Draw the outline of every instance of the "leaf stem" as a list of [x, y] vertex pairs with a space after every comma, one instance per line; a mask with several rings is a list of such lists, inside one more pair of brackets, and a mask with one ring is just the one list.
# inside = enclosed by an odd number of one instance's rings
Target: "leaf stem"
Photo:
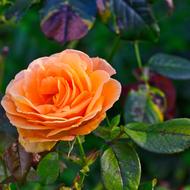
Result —
[[75, 41], [71, 41], [67, 46], [68, 49], [75, 49], [77, 46], [79, 42], [79, 40], [73, 40]]
[[86, 157], [85, 153], [81, 140], [79, 136], [76, 137], [77, 141], [78, 145], [79, 145], [79, 149], [82, 161], [84, 162], [82, 163], [86, 163]]
[[118, 36], [116, 36], [114, 41], [113, 44], [113, 48], [112, 46], [111, 52], [108, 58], [108, 61], [111, 62], [119, 46], [120, 42], [120, 37]]
[[137, 61], [138, 67], [141, 68], [142, 68], [142, 62], [139, 49], [139, 45], [138, 41], [135, 41], [134, 44], [134, 48]]

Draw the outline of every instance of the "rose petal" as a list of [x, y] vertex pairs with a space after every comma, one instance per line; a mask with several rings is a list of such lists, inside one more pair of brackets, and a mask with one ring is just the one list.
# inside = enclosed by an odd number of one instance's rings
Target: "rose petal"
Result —
[[83, 87], [85, 90], [89, 90], [90, 92], [91, 88], [91, 84], [88, 76], [86, 72], [84, 71], [87, 69], [87, 65], [81, 60], [79, 55], [74, 53], [69, 53], [65, 51], [64, 51], [58, 56], [60, 61], [61, 62], [65, 64], [67, 64], [76, 72], [78, 77], [79, 77], [81, 82], [82, 82]]
[[67, 128], [72, 127], [73, 124], [77, 124], [81, 121], [83, 117], [79, 116], [75, 116], [77, 117], [73, 117], [64, 121], [47, 121], [31, 120], [26, 120], [30, 123], [37, 124], [45, 125], [44, 126], [48, 128], [49, 126], [49, 129], [55, 129], [59, 128], [60, 130], [60, 128], [64, 130], [67, 130]]
[[84, 91], [80, 93], [71, 104], [71, 108], [79, 104], [83, 101], [90, 98], [92, 95], [91, 93], [87, 91]]
[[98, 70], [103, 70], [107, 72], [111, 76], [115, 74], [116, 74], [116, 72], [114, 68], [105, 60], [98, 57], [94, 58], [92, 58], [93, 64], [93, 71]]
[[79, 104], [73, 107], [71, 107], [73, 108], [67, 111], [58, 113], [58, 112], [48, 114], [48, 115], [53, 116], [55, 116], [65, 118], [69, 118], [77, 116], [83, 116], [86, 111], [87, 106], [88, 106], [92, 99], [91, 97], [83, 101]]
[[104, 83], [105, 83], [110, 79], [109, 75], [105, 71], [97, 70], [90, 74], [90, 80], [91, 78], [93, 92], [95, 93], [93, 98], [88, 107], [86, 111], [86, 114], [85, 115], [90, 113], [93, 107], [100, 96], [101, 96], [102, 90]]
[[102, 95], [103, 97], [104, 95], [103, 111], [106, 111], [113, 106], [114, 103], [119, 99], [121, 92], [121, 85], [118, 81], [114, 79], [110, 79], [104, 86], [103, 88]]
[[6, 113], [7, 116], [10, 121], [10, 123], [14, 126], [18, 128], [26, 129], [35, 130], [46, 130], [51, 129], [56, 127], [53, 126], [47, 126], [40, 124], [30, 122], [25, 119], [21, 117], [16, 116]]
[[106, 114], [105, 113], [101, 113], [96, 116], [96, 117], [89, 121], [85, 124], [79, 126], [79, 127], [72, 129], [69, 131], [68, 130], [68, 134], [73, 135], [84, 135], [88, 134], [92, 131], [95, 130], [106, 116]]
[[19, 137], [19, 141], [22, 146], [24, 147], [27, 152], [37, 153], [45, 151], [49, 151], [55, 146], [56, 142], [31, 142], [29, 140], [25, 139], [20, 135]]
[[[83, 66], [83, 67], [86, 71], [90, 71], [90, 73], [93, 69], [93, 66], [92, 59], [86, 54], [78, 50], [70, 49], [66, 49], [68, 50], [64, 50], [63, 52], [52, 55], [54, 58], [54, 56], [58, 57], [62, 57], [66, 55], [64, 54], [69, 54], [70, 56], [77, 55], [80, 57], [80, 62]], [[70, 62], [69, 63], [70, 65]]]
[[56, 135], [49, 137], [46, 135], [50, 132], [47, 130], [48, 131], [40, 130], [32, 130], [18, 129], [19, 136], [20, 134], [24, 140], [28, 140], [30, 142], [47, 142], [63, 140], [64, 141], [70, 141], [74, 139], [74, 136], [67, 133], [68, 132], [63, 132], [57, 135]]
[[42, 80], [41, 82], [39, 91], [41, 95], [42, 94], [45, 95], [52, 94], [52, 95], [57, 93], [58, 91], [58, 81], [56, 77], [48, 76], [50, 77], [47, 77], [43, 79]]
[[51, 120], [49, 121], [53, 120], [57, 121], [58, 120], [65, 121], [66, 119], [54, 116], [55, 117], [51, 116], [45, 115], [33, 112], [32, 113], [32, 109], [29, 107], [27, 107], [26, 105], [22, 105], [22, 106], [26, 106], [24, 109], [26, 111], [23, 111], [18, 108], [16, 108], [15, 104], [14, 104], [9, 95], [5, 95], [2, 100], [1, 103], [1, 104], [4, 108], [6, 112], [12, 115], [22, 117], [26, 119], [44, 120]]

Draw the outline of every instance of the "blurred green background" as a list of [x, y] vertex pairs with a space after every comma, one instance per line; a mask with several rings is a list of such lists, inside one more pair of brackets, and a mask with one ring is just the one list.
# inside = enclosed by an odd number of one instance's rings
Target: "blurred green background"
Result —
[[[0, 24], [0, 49], [1, 53], [0, 60], [0, 92], [3, 94], [8, 83], [20, 70], [25, 69], [30, 62], [38, 57], [47, 56], [71, 47], [83, 51], [92, 57], [97, 56], [107, 59], [109, 58], [116, 36], [104, 25], [97, 19], [92, 29], [85, 37], [78, 41], [64, 44], [59, 44], [56, 42], [47, 39], [40, 29], [40, 18], [38, 13], [40, 9], [41, 5], [37, 4], [30, 9], [18, 23]], [[155, 14], [161, 31], [160, 38], [157, 43], [145, 42], [140, 43], [140, 50], [144, 65], [152, 55], [158, 52], [162, 52], [181, 56], [190, 60], [190, 0], [180, 1], [176, 0], [174, 13], [169, 16], [163, 8], [163, 3], [160, 1], [154, 5]], [[154, 178], [159, 179], [159, 184], [164, 187], [171, 187], [168, 189], [178, 189], [183, 186], [190, 184], [190, 149], [182, 153], [173, 155], [161, 155], [150, 153], [138, 148], [142, 165], [142, 181], [150, 180]], [[117, 70], [116, 78], [124, 85], [132, 84], [136, 80], [132, 72], [137, 66], [136, 60], [132, 43], [122, 40], [121, 41], [116, 52], [110, 64]], [[190, 117], [190, 81], [174, 81], [177, 93], [177, 101], [176, 106], [177, 110], [176, 117]], [[85, 185], [86, 189], [98, 189], [98, 182], [100, 178], [100, 171], [99, 162], [92, 166], [92, 171], [87, 178]], [[70, 167], [65, 170], [61, 177], [68, 185], [70, 185], [76, 173], [77, 167], [70, 162]], [[85, 148], [89, 150], [96, 148], [101, 144], [101, 140], [91, 135], [86, 137]], [[121, 107], [118, 102], [114, 107], [109, 115], [115, 115], [121, 112]]]

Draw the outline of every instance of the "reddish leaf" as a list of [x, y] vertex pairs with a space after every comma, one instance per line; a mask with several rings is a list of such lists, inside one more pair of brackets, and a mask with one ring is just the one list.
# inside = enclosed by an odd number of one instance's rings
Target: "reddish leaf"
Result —
[[[164, 114], [166, 119], [170, 119], [174, 117], [176, 108], [175, 106], [176, 102], [176, 91], [174, 86], [171, 80], [159, 74], [158, 74], [151, 72], [149, 78], [149, 83], [150, 85], [159, 89], [165, 93], [167, 104], [167, 108]], [[122, 95], [123, 101], [125, 100], [128, 94], [131, 90], [137, 90], [140, 84], [142, 84], [142, 78], [140, 77], [142, 73], [140, 70], [136, 70], [135, 73], [136, 78], [140, 81], [139, 82], [123, 86], [122, 91]], [[152, 98], [154, 99], [153, 100], [160, 108], [159, 102], [161, 102], [163, 101], [159, 99], [161, 98], [156, 96]]]
[[167, 109], [165, 115], [166, 118], [169, 119], [173, 118], [175, 114], [176, 96], [176, 91], [174, 86], [171, 80], [163, 76], [158, 74], [152, 73], [150, 79], [150, 83], [151, 85], [156, 87], [162, 90], [165, 94], [167, 102]]
[[4, 159], [6, 163], [6, 165], [12, 175], [13, 176], [14, 176], [16, 180], [21, 181], [25, 178], [31, 166], [32, 162], [32, 154], [25, 151], [24, 149], [19, 143], [15, 142], [5, 151], [4, 155]]

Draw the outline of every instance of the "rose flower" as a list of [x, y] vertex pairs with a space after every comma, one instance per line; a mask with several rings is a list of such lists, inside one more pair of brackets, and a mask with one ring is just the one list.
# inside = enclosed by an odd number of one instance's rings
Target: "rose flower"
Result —
[[13, 80], [9, 84], [1, 103], [6, 112], [6, 114], [12, 124], [16, 127], [19, 134], [19, 141], [28, 152], [40, 152], [49, 150], [55, 145], [57, 141], [71, 141], [78, 135], [85, 135], [96, 129], [100, 123], [106, 116], [106, 112], [119, 98], [121, 91], [121, 86], [119, 82], [114, 79], [110, 78], [116, 72], [106, 61], [100, 58], [91, 58], [82, 52], [74, 50], [67, 50], [53, 55], [49, 57], [43, 57], [33, 61], [26, 70], [19, 72]]

